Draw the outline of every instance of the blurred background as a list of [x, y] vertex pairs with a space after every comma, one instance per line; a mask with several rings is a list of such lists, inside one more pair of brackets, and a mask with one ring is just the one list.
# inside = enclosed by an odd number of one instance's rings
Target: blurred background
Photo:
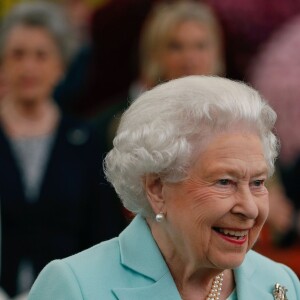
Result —
[[268, 183], [270, 195], [270, 215], [255, 249], [277, 261], [287, 264], [300, 276], [300, 130], [300, 51], [300, 0], [246, 0], [242, 1], [226, 0], [181, 1], [151, 0], [60, 0], [46, 1], [0, 0], [0, 152], [1, 266], [0, 285], [3, 291], [2, 299], [26, 299], [27, 292], [39, 271], [50, 260], [72, 254], [98, 242], [117, 235], [132, 218], [120, 205], [118, 197], [107, 183], [101, 170], [102, 159], [110, 148], [122, 111], [142, 92], [162, 82], [188, 75], [216, 75], [244, 81], [258, 89], [278, 114], [276, 133], [281, 141], [281, 153], [277, 162], [275, 175]]

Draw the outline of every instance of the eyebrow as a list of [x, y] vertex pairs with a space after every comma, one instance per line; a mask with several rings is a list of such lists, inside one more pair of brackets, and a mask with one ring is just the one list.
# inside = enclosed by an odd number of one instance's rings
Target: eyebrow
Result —
[[[226, 175], [224, 174], [237, 178], [244, 178], [246, 175], [246, 171], [239, 167], [231, 167], [230, 165], [220, 164], [212, 168], [207, 171], [207, 173], [210, 177], [214, 177], [217, 175]], [[261, 167], [260, 167], [251, 174], [251, 178], [255, 177], [266, 176], [268, 175], [268, 170], [267, 166], [263, 166]]]

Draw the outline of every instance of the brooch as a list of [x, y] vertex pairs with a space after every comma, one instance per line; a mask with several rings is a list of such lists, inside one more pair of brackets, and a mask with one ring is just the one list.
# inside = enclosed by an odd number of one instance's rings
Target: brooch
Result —
[[276, 283], [274, 287], [273, 292], [274, 300], [288, 300], [287, 295], [286, 297], [286, 293], [288, 290], [283, 286], [278, 283]]

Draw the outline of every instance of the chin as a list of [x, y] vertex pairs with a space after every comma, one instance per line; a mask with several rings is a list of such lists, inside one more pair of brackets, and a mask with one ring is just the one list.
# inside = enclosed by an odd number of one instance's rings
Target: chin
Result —
[[221, 258], [216, 259], [218, 258], [212, 260], [212, 261], [217, 268], [224, 269], [234, 269], [240, 266], [243, 262], [245, 258], [245, 254], [237, 253], [232, 253], [234, 254], [227, 255]]

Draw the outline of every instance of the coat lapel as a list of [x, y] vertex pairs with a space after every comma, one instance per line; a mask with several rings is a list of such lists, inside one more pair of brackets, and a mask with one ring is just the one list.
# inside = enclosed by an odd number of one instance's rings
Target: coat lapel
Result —
[[182, 300], [177, 290], [173, 280], [170, 273], [166, 273], [161, 279], [156, 282], [145, 287], [135, 288], [126, 288], [114, 289], [113, 292], [118, 300], [142, 300], [140, 299], [147, 300]]
[[121, 234], [119, 238], [121, 258], [121, 264], [125, 267], [131, 269], [133, 272], [138, 273], [149, 279], [149, 285], [144, 287], [130, 288], [117, 288], [113, 289], [113, 292], [119, 300], [142, 300], [159, 300], [163, 299], [168, 300], [180, 300], [181, 298], [178, 292], [175, 284], [167, 266], [160, 252], [158, 247], [153, 238], [150, 230], [146, 222], [139, 214], [126, 229]]
[[259, 299], [270, 300], [274, 300], [272, 293], [273, 286], [268, 287], [265, 285], [266, 288], [263, 290], [259, 288], [257, 282], [255, 278], [255, 273], [260, 271], [257, 268], [257, 262], [252, 260], [251, 253], [248, 253], [242, 265], [234, 271], [238, 299], [247, 300]]

